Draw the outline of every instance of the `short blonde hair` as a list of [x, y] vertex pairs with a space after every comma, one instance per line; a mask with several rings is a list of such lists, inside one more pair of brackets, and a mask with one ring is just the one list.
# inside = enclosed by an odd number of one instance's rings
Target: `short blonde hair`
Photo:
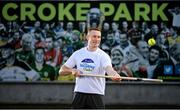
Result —
[[93, 30], [98, 31], [102, 32], [101, 31], [101, 29], [99, 28], [89, 28], [88, 31], [87, 35], [89, 35], [89, 32]]

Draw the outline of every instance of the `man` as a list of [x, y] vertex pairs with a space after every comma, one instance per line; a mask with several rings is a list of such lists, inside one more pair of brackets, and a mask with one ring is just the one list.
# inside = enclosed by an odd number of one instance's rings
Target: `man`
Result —
[[69, 39], [72, 43], [73, 39], [72, 37], [73, 35], [73, 30], [74, 26], [73, 22], [68, 22], [66, 26], [66, 31], [65, 31], [63, 36], [67, 39]]
[[35, 61], [33, 61], [33, 62], [30, 66], [37, 72], [38, 72], [41, 78], [41, 80], [48, 81], [52, 80], [51, 81], [55, 80], [56, 76], [54, 67], [52, 67], [52, 66], [45, 63], [44, 55], [45, 51], [43, 47], [37, 47], [35, 50]]
[[102, 38], [101, 42], [104, 43], [108, 37], [107, 36], [110, 30], [110, 26], [109, 23], [105, 22], [103, 25], [102, 32]]
[[122, 23], [122, 27], [121, 31], [127, 33], [129, 29], [128, 30], [128, 25], [127, 21], [123, 21]]
[[109, 32], [108, 32], [106, 40], [103, 44], [102, 42], [101, 49], [104, 50], [109, 56], [111, 53], [112, 48], [118, 45], [117, 40], [116, 42], [115, 37], [111, 31]]
[[12, 36], [13, 37], [9, 38], [8, 43], [11, 43], [9, 44], [14, 45], [15, 49], [20, 49], [21, 47], [21, 46], [20, 42], [22, 37], [19, 31], [15, 31], [12, 35]]
[[167, 38], [164, 34], [162, 34], [162, 33], [158, 35], [157, 38], [157, 45], [158, 45], [164, 50], [169, 51], [169, 42]]
[[113, 67], [118, 73], [119, 74], [122, 76], [127, 76], [132, 77], [133, 75], [131, 71], [127, 65], [125, 64], [123, 64], [123, 60], [124, 58], [123, 53], [119, 50], [121, 49], [116, 48], [112, 48], [111, 51], [111, 59]]
[[148, 34], [150, 31], [149, 26], [148, 28], [148, 23], [144, 21], [145, 22], [142, 22], [141, 28], [142, 34], [142, 38], [144, 41], [144, 35], [145, 37], [147, 33]]
[[136, 46], [130, 49], [130, 50], [137, 58], [138, 59], [134, 62], [128, 64], [128, 65], [131, 69], [133, 72], [135, 77], [147, 77], [147, 73], [146, 69], [148, 65], [149, 67], [149, 49], [148, 45], [146, 41], [141, 40], [139, 41], [138, 41]]
[[36, 81], [40, 79], [39, 74], [34, 71], [34, 70], [30, 68], [28, 64], [20, 60], [15, 57], [15, 50], [13, 46], [9, 44], [5, 44], [7, 45], [3, 46], [1, 52], [3, 60], [4, 58], [5, 63], [4, 67], [0, 70], [0, 80], [5, 81]]
[[118, 44], [119, 42], [120, 44], [120, 39], [119, 36], [120, 38], [120, 33], [121, 33], [119, 29], [119, 24], [115, 22], [112, 22], [111, 26], [114, 38]]
[[45, 60], [46, 64], [48, 64], [52, 66], [57, 66], [61, 64], [62, 60], [62, 54], [60, 49], [59, 48], [55, 48], [54, 46], [54, 42], [53, 35], [49, 35], [47, 36], [46, 36], [45, 40], [46, 44], [45, 42], [46, 46], [45, 51]]
[[150, 78], [154, 78], [155, 76], [154, 71], [160, 63], [160, 56], [161, 52], [162, 52], [160, 47], [156, 45], [151, 47], [150, 46], [149, 52], [150, 50], [149, 59], [149, 64], [150, 64], [147, 68], [147, 77]]
[[35, 31], [37, 29], [41, 27], [41, 22], [40, 21], [36, 21], [34, 24], [34, 26], [30, 28], [30, 32], [32, 35]]
[[112, 67], [111, 60], [109, 56], [103, 51], [99, 48], [99, 47], [101, 40], [101, 34], [100, 30], [96, 28], [91, 28], [93, 29], [90, 29], [86, 37], [88, 41], [87, 43], [87, 47], [81, 48], [83, 49], [78, 50], [74, 53], [71, 56], [66, 62], [60, 69], [59, 74], [62, 75], [72, 74], [77, 77], [76, 78], [76, 83], [74, 91], [75, 92], [75, 96], [72, 103], [73, 108], [104, 108], [104, 104], [102, 98], [104, 94], [105, 88], [105, 80], [104, 78], [90, 77], [81, 77], [80, 74], [88, 73], [91, 74], [105, 75], [105, 71], [108, 75], [115, 76], [111, 79], [115, 81], [120, 80], [120, 76]]
[[152, 24], [150, 31], [150, 32], [145, 35], [144, 38], [144, 39], [147, 43], [149, 39], [152, 38], [157, 39], [157, 37], [159, 34], [159, 28], [156, 24]]
[[22, 47], [23, 48], [21, 48], [15, 51], [17, 52], [15, 53], [17, 58], [20, 60], [21, 60], [29, 64], [30, 64], [33, 58], [34, 43], [34, 40], [32, 35], [30, 34], [24, 34], [22, 37], [21, 41], [20, 42], [20, 43]]
[[114, 47], [120, 49], [123, 54], [124, 57], [127, 57], [127, 60], [130, 61], [137, 59], [135, 55], [133, 55], [130, 51], [130, 49], [134, 47], [129, 41], [127, 33], [121, 33], [119, 37], [119, 41], [120, 41], [119, 45], [115, 46], [117, 47]]

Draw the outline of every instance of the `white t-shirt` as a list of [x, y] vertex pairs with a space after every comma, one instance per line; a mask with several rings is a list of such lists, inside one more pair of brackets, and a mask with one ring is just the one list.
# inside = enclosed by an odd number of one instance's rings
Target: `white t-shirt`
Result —
[[[107, 54], [99, 48], [96, 51], [92, 52], [87, 50], [87, 47], [81, 48], [83, 49], [78, 50], [72, 54], [70, 58], [69, 58], [65, 64], [66, 67], [72, 68], [76, 66], [76, 68], [82, 72], [82, 74], [85, 73], [94, 74], [105, 75], [105, 67], [110, 66], [112, 66], [111, 61], [111, 60], [108, 54]], [[98, 94], [104, 95], [105, 87], [105, 78], [89, 77], [76, 77], [76, 83], [74, 91], [75, 92], [89, 93]]]
[[39, 77], [39, 74], [34, 71], [31, 70], [31, 71], [24, 70], [23, 68], [16, 66], [9, 66], [11, 67], [6, 67], [0, 70], [0, 80], [5, 81], [26, 81], [26, 78], [30, 79], [34, 81], [39, 79], [40, 75]]

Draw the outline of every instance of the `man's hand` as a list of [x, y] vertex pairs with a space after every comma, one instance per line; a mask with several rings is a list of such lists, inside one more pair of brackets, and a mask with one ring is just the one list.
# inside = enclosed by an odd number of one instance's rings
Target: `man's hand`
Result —
[[114, 81], [121, 81], [122, 80], [120, 75], [117, 73], [116, 73], [113, 78], [110, 78]]
[[72, 75], [76, 77], [79, 77], [81, 73], [82, 72], [76, 69], [73, 69], [72, 71]]
[[63, 65], [60, 69], [59, 71], [59, 75], [65, 75], [63, 76], [67, 75], [71, 75], [71, 74], [75, 76], [75, 77], [79, 77], [81, 73], [82, 72], [76, 69], [72, 69], [67, 67], [68, 66]]
[[120, 75], [111, 67], [113, 66], [107, 66], [105, 69], [107, 73], [109, 76], [113, 76], [113, 78], [110, 78], [114, 81], [118, 81], [122, 80]]

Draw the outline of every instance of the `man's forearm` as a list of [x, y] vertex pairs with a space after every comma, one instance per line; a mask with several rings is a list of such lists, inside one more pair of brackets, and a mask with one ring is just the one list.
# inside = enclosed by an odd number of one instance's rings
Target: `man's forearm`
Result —
[[109, 76], [116, 76], [114, 75], [118, 74], [112, 67], [108, 66], [107, 68], [106, 66], [106, 71]]
[[69, 68], [64, 65], [60, 68], [59, 73], [59, 75], [68, 75], [72, 74], [73, 70], [74, 69]]

